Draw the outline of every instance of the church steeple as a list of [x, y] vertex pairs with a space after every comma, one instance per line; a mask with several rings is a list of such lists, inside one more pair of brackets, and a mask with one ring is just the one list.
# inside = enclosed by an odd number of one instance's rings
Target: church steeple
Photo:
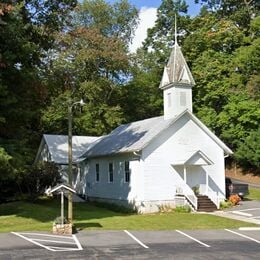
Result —
[[195, 82], [189, 68], [183, 55], [180, 47], [177, 41], [177, 31], [176, 14], [175, 16], [175, 43], [168, 62], [164, 69], [162, 79], [159, 87], [164, 91], [164, 115], [165, 119], [173, 118], [188, 108], [192, 113], [192, 88], [195, 84]]

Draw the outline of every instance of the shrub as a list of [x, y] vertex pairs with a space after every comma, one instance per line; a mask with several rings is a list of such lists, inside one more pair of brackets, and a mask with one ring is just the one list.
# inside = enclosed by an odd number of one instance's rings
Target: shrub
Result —
[[220, 204], [220, 209], [224, 209], [229, 208], [234, 205], [232, 203], [232, 202], [228, 200], [229, 201], [222, 201]]
[[242, 199], [238, 196], [240, 195], [234, 194], [229, 197], [229, 201], [234, 205], [240, 204], [239, 203], [241, 200]]
[[186, 205], [182, 206], [175, 206], [177, 207], [173, 210], [176, 212], [181, 213], [190, 213], [191, 211], [191, 207], [189, 205]]
[[60, 174], [57, 166], [52, 162], [40, 162], [36, 165], [35, 165], [28, 167], [27, 171], [25, 171], [21, 177], [20, 183], [19, 183], [21, 188], [23, 192], [27, 194], [29, 199], [33, 201], [39, 196], [44, 194], [45, 190], [50, 186], [52, 187], [59, 183], [61, 179], [61, 175]]

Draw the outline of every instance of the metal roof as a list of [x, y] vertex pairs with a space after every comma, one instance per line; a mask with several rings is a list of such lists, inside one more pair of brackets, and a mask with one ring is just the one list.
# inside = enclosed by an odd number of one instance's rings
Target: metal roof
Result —
[[195, 116], [188, 110], [186, 110], [178, 116], [165, 121], [163, 116], [159, 117], [155, 117], [123, 125], [120, 126], [113, 131], [108, 135], [96, 140], [94, 144], [90, 147], [88, 149], [81, 157], [85, 158], [92, 157], [96, 157], [116, 154], [120, 153], [124, 153], [140, 151], [154, 139], [164, 130], [175, 123], [179, 119], [186, 114], [193, 121], [207, 134], [228, 154], [232, 154], [233, 152], [213, 133]]
[[168, 62], [164, 69], [164, 70], [161, 82], [159, 87], [162, 89], [167, 87], [173, 84], [178, 85], [191, 85], [191, 86], [195, 85], [195, 82], [189, 68], [183, 55], [180, 47], [176, 41]]
[[[68, 164], [68, 137], [64, 135], [54, 135], [44, 134], [43, 137], [48, 147], [49, 152], [51, 156], [51, 160], [59, 164]], [[94, 142], [100, 138], [101, 137], [83, 136], [73, 136], [72, 139], [72, 146], [73, 162], [76, 162], [81, 155], [94, 144]]]
[[171, 124], [172, 120], [164, 120], [163, 116], [155, 117], [131, 123], [122, 125], [118, 127], [108, 135], [98, 140], [94, 146], [86, 152], [83, 156], [88, 157], [103, 156], [111, 154], [132, 152], [141, 150], [157, 135]]

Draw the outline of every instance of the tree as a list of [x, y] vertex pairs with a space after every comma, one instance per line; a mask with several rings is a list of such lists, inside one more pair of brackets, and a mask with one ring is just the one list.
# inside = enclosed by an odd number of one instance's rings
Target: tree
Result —
[[[49, 95], [53, 97], [47, 109], [43, 111], [42, 122], [45, 130], [60, 133], [66, 133], [67, 125], [66, 121], [67, 107], [66, 102], [70, 99], [75, 100], [83, 98], [86, 104], [82, 109], [82, 114], [74, 114], [73, 134], [96, 135], [101, 135], [107, 133], [124, 121], [124, 116], [123, 111], [120, 105], [121, 88], [125, 80], [128, 76], [129, 60], [127, 53], [127, 46], [126, 41], [129, 42], [132, 36], [127, 25], [128, 21], [130, 25], [136, 23], [137, 15], [137, 11], [125, 1], [121, 1], [112, 5], [110, 5], [100, 0], [94, 1], [86, 1], [79, 5], [79, 11], [74, 13], [74, 17], [76, 22], [69, 31], [59, 34], [56, 41], [56, 47], [50, 56], [49, 66], [45, 73], [45, 77], [46, 83], [49, 87]], [[103, 15], [111, 18], [103, 20]], [[100, 14], [99, 9], [105, 11]]]
[[[3, 150], [2, 155], [6, 163], [0, 172], [1, 186], [2, 195], [5, 191], [8, 196], [13, 196], [17, 190], [17, 186], [15, 181], [23, 172], [26, 165], [31, 164], [36, 151], [36, 147], [39, 143], [39, 125], [40, 111], [45, 100], [45, 89], [39, 77], [39, 67], [43, 64], [46, 53], [53, 46], [54, 36], [56, 32], [64, 29], [65, 23], [68, 23], [70, 18], [69, 14], [75, 6], [76, 1], [72, 0], [45, 1], [27, 0], [26, 1], [18, 0], [15, 1], [8, 0], [0, 2], [0, 146]], [[8, 165], [8, 169], [4, 168]]]
[[37, 164], [29, 167], [28, 167], [23, 174], [23, 176], [18, 179], [17, 182], [21, 190], [27, 195], [30, 200], [34, 200], [41, 195], [44, 195], [45, 190], [49, 187], [54, 187], [57, 183], [61, 182], [61, 175], [57, 166], [52, 162], [41, 162]]
[[131, 41], [138, 23], [138, 18], [137, 20], [138, 13], [137, 9], [133, 6], [126, 0], [117, 1], [112, 5], [103, 0], [84, 0], [82, 4], [79, 5], [75, 17], [76, 22], [75, 27], [79, 27], [92, 28], [98, 29], [102, 35], [109, 37], [115, 37], [121, 39], [127, 46]]
[[9, 155], [7, 153], [4, 149], [5, 148], [0, 147], [0, 203], [6, 201], [7, 201], [12, 197], [14, 192], [15, 192], [16, 187], [15, 186], [15, 177], [14, 170], [11, 164], [12, 157]]
[[238, 160], [240, 165], [244, 167], [244, 169], [249, 169], [259, 175], [260, 173], [259, 171], [260, 167], [260, 129], [258, 128], [257, 130], [250, 132], [250, 134], [246, 137], [241, 140], [237, 150], [235, 154], [236, 159]]

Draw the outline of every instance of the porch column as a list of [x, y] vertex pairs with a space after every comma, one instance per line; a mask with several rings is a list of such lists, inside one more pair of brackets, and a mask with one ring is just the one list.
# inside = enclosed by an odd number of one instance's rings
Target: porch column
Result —
[[208, 178], [209, 180], [208, 172], [206, 170], [206, 195], [208, 195]]
[[186, 173], [187, 175], [186, 169], [186, 165], [184, 165], [184, 182], [187, 183], [187, 178]]

